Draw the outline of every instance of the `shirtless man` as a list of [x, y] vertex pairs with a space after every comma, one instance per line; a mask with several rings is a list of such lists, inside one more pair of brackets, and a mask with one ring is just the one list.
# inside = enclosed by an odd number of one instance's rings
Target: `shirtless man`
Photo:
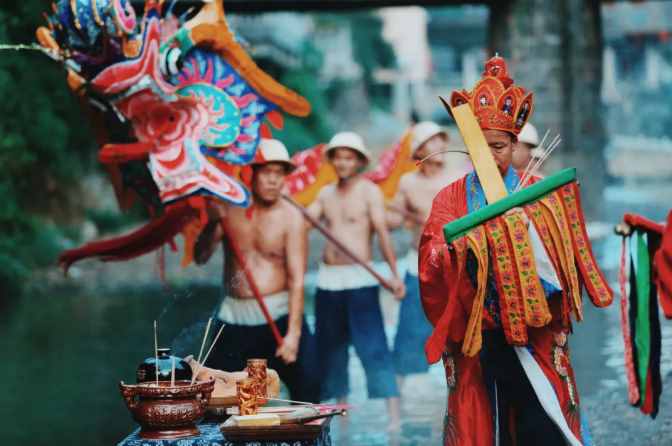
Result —
[[[387, 345], [379, 299], [379, 286], [375, 279], [331, 244], [327, 244], [318, 273], [316, 299], [316, 340], [319, 362], [323, 366], [322, 399], [337, 399], [343, 403], [349, 392], [348, 369], [348, 345], [352, 343], [363, 364], [367, 379], [368, 394], [370, 398], [387, 398], [390, 426], [396, 429], [399, 425], [400, 407], [391, 354]], [[378, 236], [381, 251], [391, 270], [393, 277], [390, 281], [397, 299], [405, 295], [403, 282], [398, 278], [395, 255], [386, 225], [383, 196], [378, 187], [359, 174], [369, 162], [369, 154], [359, 136], [351, 132], [342, 132], [333, 137], [327, 147], [326, 155], [338, 175], [338, 182], [324, 188], [309, 209], [314, 218], [323, 219], [337, 238], [362, 260], [368, 262], [372, 261], [372, 240], [374, 233]]]
[[[303, 215], [281, 198], [285, 177], [294, 168], [284, 145], [278, 140], [262, 139], [258, 147], [264, 161], [253, 163], [251, 207], [247, 209], [234, 206], [214, 205], [208, 210], [213, 220], [200, 235], [195, 248], [195, 261], [200, 264], [205, 263], [223, 240], [225, 259], [223, 282], [225, 293], [217, 313], [218, 323], [226, 325], [208, 364], [212, 367], [228, 371], [243, 370], [248, 358], [267, 358], [269, 368], [277, 370], [282, 381], [287, 385], [293, 400], [318, 401], [319, 395], [316, 384], [317, 374], [311, 371], [314, 366], [312, 340], [303, 317], [304, 303], [304, 277], [307, 251]], [[262, 313], [242, 269], [229, 246], [219, 221], [224, 221], [231, 238], [239, 247], [271, 315], [284, 337], [281, 347], [277, 348], [269, 326]]]
[[394, 343], [393, 357], [399, 386], [403, 385], [403, 378], [409, 374], [426, 372], [428, 368], [424, 353], [424, 343], [431, 333], [432, 329], [424, 314], [420, 301], [418, 275], [418, 254], [417, 250], [423, 226], [430, 213], [434, 197], [440, 190], [452, 181], [445, 167], [445, 159], [444, 154], [429, 155], [446, 150], [448, 141], [448, 134], [435, 123], [426, 121], [416, 124], [412, 129], [411, 147], [414, 160], [424, 160], [417, 171], [408, 173], [401, 178], [398, 192], [393, 202], [388, 208], [387, 219], [389, 228], [398, 228], [405, 222], [413, 236], [412, 249], [408, 251], [407, 260], [408, 269], [405, 277], [406, 295], [400, 306], [398, 327]]

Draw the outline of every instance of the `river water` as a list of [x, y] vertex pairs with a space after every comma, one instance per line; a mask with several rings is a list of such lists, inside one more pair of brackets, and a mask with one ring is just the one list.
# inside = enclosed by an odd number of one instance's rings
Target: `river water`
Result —
[[[122, 380], [133, 382], [136, 365], [153, 351], [152, 320], [159, 319], [161, 345], [171, 345], [178, 356], [197, 351], [205, 321], [218, 301], [219, 260], [204, 270], [192, 269], [180, 272], [173, 264], [168, 264], [169, 285], [164, 285], [153, 274], [148, 278], [145, 270], [154, 268], [150, 258], [122, 264], [84, 263], [69, 280], [58, 279], [56, 271], [36, 272], [26, 296], [3, 298], [0, 310], [0, 356], [4, 363], [0, 370], [0, 380], [4, 385], [0, 416], [0, 440], [9, 444], [51, 445], [68, 443], [94, 445], [114, 445], [135, 427], [119, 395], [118, 382]], [[364, 373], [353, 353], [350, 369], [352, 391], [350, 402], [354, 406], [346, 423], [335, 421], [334, 426], [335, 444], [354, 445], [439, 444], [446, 398], [443, 370], [440, 365], [431, 367], [429, 373], [408, 378], [402, 389], [403, 428], [400, 434], [386, 434], [386, 410], [383, 401], [366, 399]], [[622, 347], [617, 306], [599, 311], [586, 303], [585, 323], [578, 324], [571, 340], [572, 356], [582, 397], [591, 398], [607, 387], [626, 397], [622, 367]], [[626, 210], [641, 213], [655, 219], [663, 219], [668, 207], [660, 201], [668, 189], [664, 186], [637, 191], [614, 188], [607, 190], [603, 222], [591, 222], [590, 229], [594, 236], [596, 253], [615, 290], [620, 243], [609, 231]], [[672, 344], [672, 323], [663, 324], [663, 375], [672, 370], [672, 360], [666, 353]], [[397, 305], [390, 296], [382, 295], [381, 299], [385, 312], [388, 335], [393, 337]], [[310, 279], [307, 295], [307, 313], [312, 312]]]

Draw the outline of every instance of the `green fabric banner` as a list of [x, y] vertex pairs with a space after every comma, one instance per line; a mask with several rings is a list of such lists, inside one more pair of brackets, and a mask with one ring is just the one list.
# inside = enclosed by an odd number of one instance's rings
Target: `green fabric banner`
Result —
[[576, 168], [566, 168], [555, 174], [489, 205], [466, 215], [445, 225], [444, 228], [444, 237], [447, 243], [450, 243], [456, 239], [464, 235], [470, 230], [493, 218], [503, 214], [510, 209], [528, 204], [541, 198], [560, 187], [573, 181], [576, 179]]
[[635, 343], [637, 350], [637, 371], [639, 378], [640, 395], [643, 401], [646, 394], [647, 375], [648, 371], [651, 351], [650, 347], [650, 333], [651, 329], [650, 324], [649, 308], [650, 302], [650, 261], [645, 232], [637, 230], [636, 233], [636, 250], [637, 256], [636, 263], [637, 267], [635, 272], [636, 276], [637, 296], [637, 315], [635, 323], [636, 328], [635, 333]]

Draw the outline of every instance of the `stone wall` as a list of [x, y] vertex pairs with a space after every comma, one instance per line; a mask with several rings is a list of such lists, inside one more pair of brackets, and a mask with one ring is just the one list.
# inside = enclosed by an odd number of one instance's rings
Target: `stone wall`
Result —
[[536, 93], [536, 107], [532, 121], [542, 134], [549, 128], [552, 134], [560, 133], [563, 141], [549, 162], [547, 172], [566, 166], [574, 166], [578, 168], [587, 209], [591, 210], [593, 216], [598, 216], [605, 176], [604, 150], [605, 138], [600, 93], [602, 69], [602, 40], [600, 4], [597, 0], [515, 0], [507, 2], [497, 1], [491, 4], [489, 48], [491, 53], [498, 52], [510, 61], [510, 68], [516, 81]]

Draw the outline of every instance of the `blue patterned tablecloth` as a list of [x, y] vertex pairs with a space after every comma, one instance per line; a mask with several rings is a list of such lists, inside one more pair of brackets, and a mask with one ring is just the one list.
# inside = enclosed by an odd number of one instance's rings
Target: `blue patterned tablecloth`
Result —
[[293, 441], [235, 442], [226, 440], [220, 430], [218, 423], [204, 423], [198, 425], [201, 435], [197, 437], [193, 437], [174, 440], [150, 440], [139, 438], [139, 428], [117, 445], [120, 446], [331, 446], [330, 428], [327, 423], [319, 437], [315, 442], [302, 440]]

